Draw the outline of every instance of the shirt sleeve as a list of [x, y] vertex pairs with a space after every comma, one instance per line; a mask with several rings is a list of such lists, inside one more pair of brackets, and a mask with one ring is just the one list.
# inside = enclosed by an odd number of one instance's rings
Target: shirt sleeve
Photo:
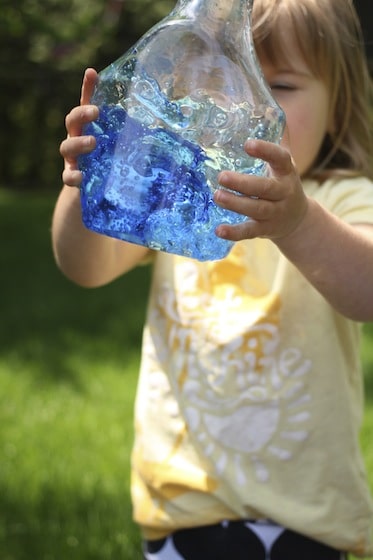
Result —
[[362, 223], [373, 224], [373, 182], [364, 177], [349, 178], [328, 180], [322, 185], [313, 191], [312, 196], [326, 208], [345, 222], [353, 224]]

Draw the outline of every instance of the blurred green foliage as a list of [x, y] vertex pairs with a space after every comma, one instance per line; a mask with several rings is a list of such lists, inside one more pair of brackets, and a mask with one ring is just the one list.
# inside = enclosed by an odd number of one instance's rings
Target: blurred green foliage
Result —
[[5, 187], [36, 188], [59, 188], [62, 160], [58, 152], [59, 144], [65, 135], [64, 116], [79, 100], [81, 80], [85, 68], [90, 65], [100, 70], [123, 53], [150, 27], [158, 21], [174, 7], [175, 0], [91, 0], [87, 3], [79, 0], [0, 0], [0, 184]]
[[[82, 76], [85, 68], [89, 65], [101, 70], [128, 49], [143, 33], [171, 10], [175, 5], [175, 0], [91, 0], [87, 2], [79, 0], [0, 0], [0, 186], [5, 187], [60, 189], [62, 162], [58, 149], [61, 141], [65, 136], [64, 119], [67, 112], [78, 103]], [[361, 12], [365, 0], [360, 0], [355, 3]]]

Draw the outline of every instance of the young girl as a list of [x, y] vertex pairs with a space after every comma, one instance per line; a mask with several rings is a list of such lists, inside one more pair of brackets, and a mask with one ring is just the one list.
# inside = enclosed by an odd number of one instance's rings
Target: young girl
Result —
[[82, 226], [78, 188], [82, 177], [77, 168], [77, 155], [94, 149], [94, 139], [81, 135], [82, 125], [98, 117], [98, 109], [88, 104], [96, 78], [95, 70], [87, 69], [83, 84], [81, 106], [74, 108], [66, 118], [68, 137], [60, 146], [65, 160], [64, 185], [54, 212], [52, 232], [56, 261], [64, 273], [77, 284], [94, 287], [105, 284], [151, 257], [153, 277], [143, 342], [141, 369], [136, 403], [132, 482], [134, 516], [144, 535], [144, 557], [150, 560], [217, 560], [221, 559], [330, 560], [345, 558], [348, 552], [363, 557], [373, 554], [372, 537], [373, 508], [358, 442], [363, 403], [359, 344], [360, 322], [373, 321], [373, 176], [369, 78], [357, 18], [350, 0], [255, 0], [253, 16], [254, 36], [264, 75], [287, 118], [287, 135], [281, 147], [264, 141], [247, 141], [245, 151], [268, 162], [271, 176], [261, 178], [222, 170], [220, 184], [243, 195], [238, 197], [224, 189], [216, 191], [215, 203], [252, 218], [238, 226], [219, 225], [215, 234], [237, 242], [229, 255], [221, 261], [203, 263], [164, 253], [152, 253], [148, 249], [90, 232]]

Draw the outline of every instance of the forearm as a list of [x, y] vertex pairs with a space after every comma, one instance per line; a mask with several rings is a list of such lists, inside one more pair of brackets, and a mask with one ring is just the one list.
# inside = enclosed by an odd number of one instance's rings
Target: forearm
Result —
[[86, 228], [82, 223], [79, 190], [65, 186], [60, 193], [55, 209], [52, 222], [52, 239], [54, 255], [59, 268], [69, 279], [78, 284], [87, 287], [96, 287], [107, 283], [134, 267], [149, 252], [146, 248], [126, 243], [116, 239], [94, 233]]
[[310, 199], [305, 217], [295, 230], [287, 237], [273, 240], [282, 252], [300, 271], [307, 279], [329, 302], [340, 313], [355, 320], [362, 321], [373, 321], [373, 226], [352, 226], [343, 222], [323, 208], [316, 202]]

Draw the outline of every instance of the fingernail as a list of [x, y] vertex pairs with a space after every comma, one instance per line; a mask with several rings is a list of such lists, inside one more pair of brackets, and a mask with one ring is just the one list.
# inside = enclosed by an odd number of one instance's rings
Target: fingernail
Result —
[[227, 179], [227, 175], [224, 171], [219, 174], [218, 179], [219, 183], [224, 183]]
[[249, 150], [255, 149], [256, 145], [256, 141], [252, 139], [247, 139], [245, 143], [245, 148]]
[[96, 114], [97, 112], [95, 107], [89, 107], [87, 110], [87, 116], [91, 119], [92, 119], [96, 118]]
[[91, 148], [94, 142], [94, 137], [92, 136], [87, 136], [83, 137], [83, 146], [87, 148]]

